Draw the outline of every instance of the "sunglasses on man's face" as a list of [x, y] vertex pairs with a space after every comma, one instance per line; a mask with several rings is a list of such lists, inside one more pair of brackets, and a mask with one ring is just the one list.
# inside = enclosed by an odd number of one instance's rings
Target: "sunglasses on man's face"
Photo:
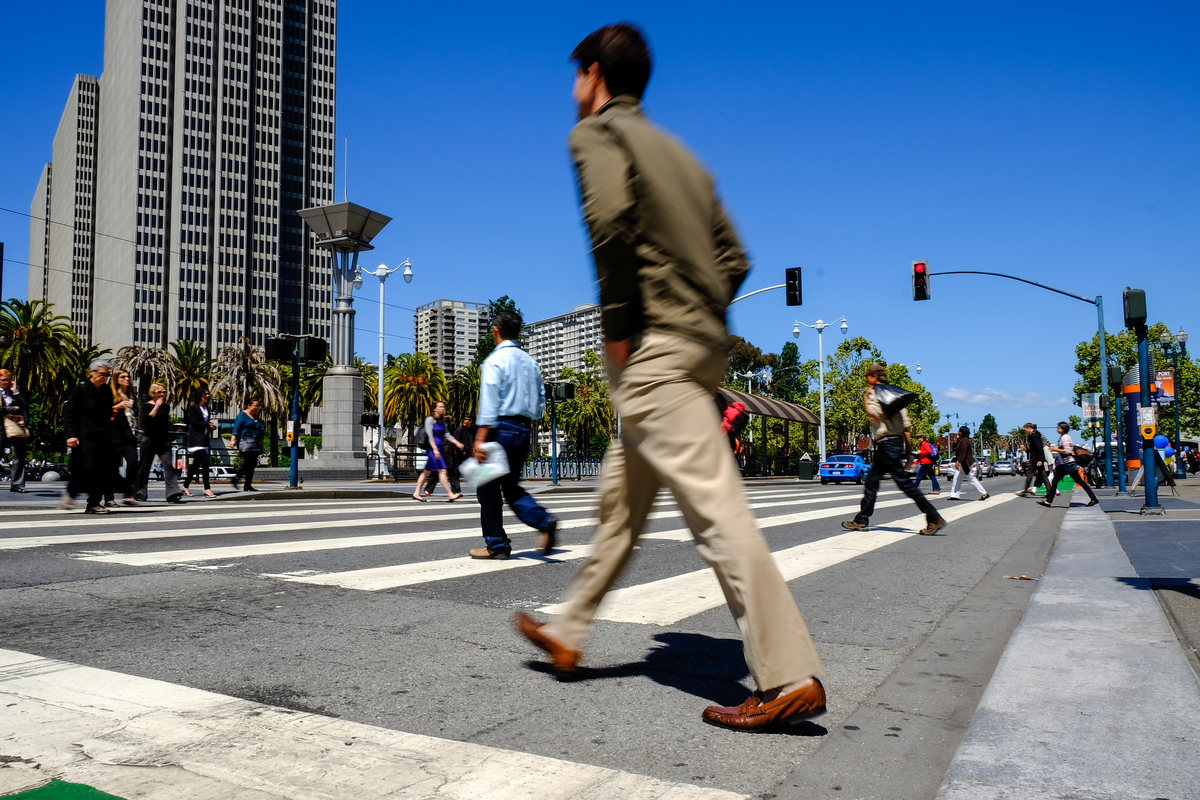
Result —
[[95, 374], [100, 377], [107, 378], [111, 377], [111, 373], [103, 372], [96, 372]]

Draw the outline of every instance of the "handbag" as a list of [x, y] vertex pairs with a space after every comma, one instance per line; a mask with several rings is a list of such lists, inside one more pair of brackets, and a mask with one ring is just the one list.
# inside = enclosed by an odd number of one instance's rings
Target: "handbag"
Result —
[[895, 416], [903, 409], [917, 399], [917, 394], [893, 385], [885, 384], [876, 384], [875, 389], [875, 394], [885, 418], [890, 418]]
[[10, 416], [5, 416], [4, 421], [4, 437], [7, 439], [28, 439], [30, 436], [29, 430], [20, 422], [18, 417]]
[[245, 454], [255, 454], [263, 452], [263, 447], [261, 439], [241, 439], [238, 443], [238, 452]]

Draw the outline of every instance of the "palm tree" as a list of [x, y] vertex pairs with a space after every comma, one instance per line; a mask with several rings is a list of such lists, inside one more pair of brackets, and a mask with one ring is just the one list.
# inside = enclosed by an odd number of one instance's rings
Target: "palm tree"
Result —
[[279, 367], [266, 359], [264, 347], [251, 345], [248, 338], [242, 337], [242, 344], [222, 347], [212, 365], [214, 377], [219, 376], [211, 389], [214, 395], [224, 395], [236, 409], [242, 408], [245, 402], [253, 397], [259, 399], [264, 409], [271, 412], [277, 412], [287, 407], [287, 396]]
[[39, 300], [25, 302], [11, 298], [0, 306], [0, 364], [11, 371], [16, 385], [31, 392], [39, 404], [54, 419], [73, 383], [74, 374], [70, 356], [79, 341], [67, 317], [54, 314], [51, 305]]
[[403, 425], [409, 429], [410, 439], [412, 428], [430, 414], [434, 403], [445, 398], [446, 382], [442, 370], [425, 353], [404, 353], [396, 358], [392, 366], [385, 374], [385, 401], [384, 416], [391, 425]]
[[[300, 379], [300, 410], [304, 412], [313, 407], [323, 406], [323, 380], [328, 370], [332, 365], [332, 358], [328, 354], [323, 364], [302, 368]], [[353, 361], [364, 381], [363, 412], [372, 412], [376, 410], [378, 389], [378, 370], [377, 366], [356, 355]]]
[[447, 413], [450, 418], [459, 422], [467, 415], [476, 416], [481, 383], [481, 373], [480, 366], [476, 364], [471, 365], [454, 373], [448, 383], [447, 390]]
[[149, 382], [156, 379], [166, 385], [169, 391], [174, 382], [174, 362], [165, 350], [134, 345], [119, 348], [112, 363], [113, 368], [126, 369], [137, 383], [139, 394], [144, 397], [149, 395]]
[[201, 391], [209, 387], [212, 368], [212, 360], [205, 349], [192, 340], [178, 340], [169, 343], [172, 352], [170, 356], [174, 368], [175, 382], [170, 395], [172, 402], [181, 405], [191, 402]]

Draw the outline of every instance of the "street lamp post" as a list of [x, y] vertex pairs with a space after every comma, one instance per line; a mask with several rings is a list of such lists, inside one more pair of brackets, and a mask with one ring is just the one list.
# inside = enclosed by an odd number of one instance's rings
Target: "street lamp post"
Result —
[[1179, 370], [1179, 356], [1186, 352], [1186, 343], [1188, 336], [1182, 328], [1174, 338], [1178, 344], [1172, 343], [1172, 337], [1169, 332], [1165, 331], [1160, 335], [1160, 342], [1165, 354], [1173, 358], [1174, 394], [1175, 435], [1174, 439], [1175, 451], [1175, 478], [1180, 479], [1186, 478], [1187, 473], [1184, 467], [1181, 449], [1180, 403], [1182, 398], [1181, 383], [1181, 378]]
[[819, 443], [820, 459], [819, 463], [824, 461], [826, 457], [826, 437], [825, 414], [823, 347], [823, 330], [833, 324], [841, 322], [840, 330], [845, 335], [848, 329], [848, 324], [844, 315], [828, 324], [819, 319], [812, 325], [796, 321], [792, 333], [794, 338], [798, 338], [800, 332], [799, 328], [802, 324], [806, 328], [815, 329], [818, 333], [819, 353], [820, 418]]
[[388, 269], [384, 264], [379, 265], [374, 272], [369, 273], [380, 280], [379, 316], [379, 352], [377, 390], [378, 434], [377, 448], [378, 466], [377, 477], [382, 478], [386, 473], [383, 432], [384, 428], [384, 389], [385, 343], [384, 320], [385, 281], [390, 274], [403, 268], [403, 277], [406, 283], [411, 283], [413, 276], [411, 264], [407, 259], [394, 269]]

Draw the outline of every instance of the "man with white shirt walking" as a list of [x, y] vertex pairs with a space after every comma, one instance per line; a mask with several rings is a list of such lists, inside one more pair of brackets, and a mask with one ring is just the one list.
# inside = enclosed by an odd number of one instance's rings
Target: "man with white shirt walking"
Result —
[[514, 312], [500, 312], [494, 319], [491, 332], [497, 347], [482, 365], [479, 409], [474, 449], [475, 458], [481, 463], [487, 459], [481, 445], [492, 440], [503, 447], [511, 469], [507, 475], [476, 488], [480, 508], [485, 547], [469, 550], [471, 558], [505, 560], [510, 557], [512, 544], [504, 530], [502, 517], [503, 505], [506, 501], [520, 520], [541, 533], [539, 546], [543, 554], [549, 554], [555, 545], [557, 520], [519, 485], [519, 473], [530, 451], [532, 421], [542, 417], [545, 406], [545, 391], [538, 364], [516, 344], [523, 322]]

